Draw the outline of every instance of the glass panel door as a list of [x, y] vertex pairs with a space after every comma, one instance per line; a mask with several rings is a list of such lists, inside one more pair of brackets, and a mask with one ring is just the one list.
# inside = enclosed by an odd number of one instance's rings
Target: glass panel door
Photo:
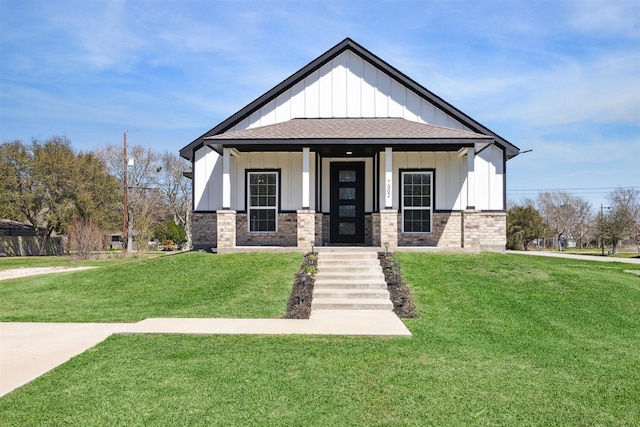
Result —
[[331, 174], [330, 237], [331, 243], [356, 244], [364, 244], [364, 162], [333, 162], [331, 166]]

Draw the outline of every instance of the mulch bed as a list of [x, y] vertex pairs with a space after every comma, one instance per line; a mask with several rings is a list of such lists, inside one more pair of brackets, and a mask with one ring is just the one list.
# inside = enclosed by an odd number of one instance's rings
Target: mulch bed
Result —
[[288, 303], [287, 308], [286, 319], [309, 319], [311, 308], [312, 297], [314, 288], [315, 274], [317, 263], [317, 254], [306, 253], [303, 262], [299, 271], [298, 271]]
[[414, 318], [418, 316], [416, 308], [409, 289], [407, 286], [401, 271], [396, 261], [393, 253], [386, 254], [381, 251], [378, 255], [383, 271], [392, 303], [393, 303], [393, 310], [399, 318]]
[[[311, 306], [317, 262], [317, 254], [307, 253], [297, 274], [288, 303], [285, 318], [290, 319], [308, 319], [311, 311]], [[388, 256], [384, 253], [379, 253], [378, 256], [384, 273], [387, 286], [394, 307], [393, 310], [399, 318], [412, 318], [417, 317], [417, 311], [414, 303], [401, 271], [397, 266], [394, 255], [391, 252]]]

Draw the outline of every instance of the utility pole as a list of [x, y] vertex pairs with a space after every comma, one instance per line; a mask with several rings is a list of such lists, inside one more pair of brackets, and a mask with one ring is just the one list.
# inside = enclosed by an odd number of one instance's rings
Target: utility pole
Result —
[[123, 168], [123, 242], [122, 240], [123, 253], [128, 253], [128, 215], [127, 192], [127, 167], [128, 163], [127, 154], [127, 130], [124, 133], [124, 145]]

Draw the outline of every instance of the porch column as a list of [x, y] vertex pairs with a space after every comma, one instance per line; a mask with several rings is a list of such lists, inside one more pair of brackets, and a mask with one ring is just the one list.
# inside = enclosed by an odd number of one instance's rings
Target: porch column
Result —
[[220, 249], [236, 247], [236, 211], [228, 209], [217, 210], [217, 248]]
[[315, 211], [310, 210], [310, 147], [303, 147], [302, 170], [302, 209], [297, 211], [297, 248], [310, 249], [315, 242], [315, 228], [316, 218]]
[[[385, 147], [385, 179], [384, 188], [385, 196], [384, 209], [380, 211], [379, 218], [379, 224], [375, 224], [374, 228], [379, 228], [379, 238], [380, 246], [384, 247], [387, 243], [390, 249], [395, 249], [398, 245], [398, 211], [393, 209], [393, 154], [392, 147]], [[379, 240], [374, 238], [376, 242]], [[378, 218], [375, 218], [376, 223]]]
[[467, 209], [475, 209], [476, 199], [476, 193], [475, 170], [475, 148], [468, 148], [467, 153], [468, 164], [467, 183]]
[[393, 202], [393, 156], [391, 147], [385, 147], [385, 209], [391, 209]]
[[310, 207], [310, 192], [309, 183], [310, 181], [309, 177], [309, 173], [310, 165], [309, 167], [310, 153], [310, 147], [303, 147], [302, 184], [302, 209], [308, 210]]
[[231, 150], [228, 148], [223, 148], [223, 169], [222, 192], [222, 209], [231, 209], [231, 187], [230, 166], [230, 162]]

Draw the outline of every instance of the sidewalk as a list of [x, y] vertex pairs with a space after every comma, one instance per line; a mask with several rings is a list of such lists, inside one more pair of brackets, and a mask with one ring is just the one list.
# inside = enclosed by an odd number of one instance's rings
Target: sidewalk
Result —
[[309, 320], [277, 319], [200, 319], [190, 318], [148, 319], [134, 323], [0, 323], [0, 397], [25, 384], [101, 342], [113, 334], [164, 333], [195, 334], [257, 334], [280, 335], [303, 334], [362, 336], [412, 337], [411, 333], [400, 319], [392, 311], [368, 310], [355, 311], [349, 310], [319, 310], [313, 311]]
[[554, 252], [548, 251], [507, 251], [508, 254], [516, 254], [536, 256], [541, 256], [563, 258], [604, 262], [613, 262], [633, 264], [640, 264], [640, 258], [618, 258], [607, 256], [580, 255], [570, 254], [558, 251]]

